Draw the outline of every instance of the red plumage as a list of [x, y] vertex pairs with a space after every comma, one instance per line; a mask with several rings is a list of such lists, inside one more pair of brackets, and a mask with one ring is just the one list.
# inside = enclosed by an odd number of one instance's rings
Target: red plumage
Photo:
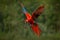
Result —
[[[32, 18], [32, 16], [27, 16], [26, 22], [30, 23], [31, 27], [31, 28], [36, 35], [37, 33], [38, 37], [41, 33], [41, 29], [39, 28], [37, 22], [36, 24]], [[27, 13], [26, 15], [28, 15]], [[29, 18], [28, 19], [28, 17], [29, 17]]]
[[38, 26], [38, 24], [32, 24], [32, 26], [31, 27], [35, 34], [37, 34], [39, 37], [41, 33], [41, 30]]
[[41, 16], [40, 15], [43, 11], [44, 10], [44, 6], [42, 5], [38, 7], [32, 14], [32, 18], [35, 19], [39, 17], [37, 16]]
[[44, 6], [43, 5], [38, 7], [32, 14], [32, 16], [25, 10], [23, 4], [21, 4], [21, 5], [23, 9], [24, 15], [25, 13], [26, 18], [25, 22], [28, 22], [31, 26], [31, 30], [32, 28], [33, 32], [39, 36], [41, 34], [41, 30], [38, 25], [37, 22], [36, 24], [34, 19], [38, 18], [39, 15], [43, 12], [44, 8]]

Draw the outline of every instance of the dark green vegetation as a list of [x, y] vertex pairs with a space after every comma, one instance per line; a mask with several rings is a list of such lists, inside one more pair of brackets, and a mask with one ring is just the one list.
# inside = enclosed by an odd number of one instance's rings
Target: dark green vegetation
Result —
[[[22, 10], [20, 5], [18, 4], [17, 0], [0, 0], [0, 40], [60, 40], [60, 0], [20, 0], [24, 5], [27, 9], [27, 11], [31, 13], [32, 15], [32, 13], [36, 8], [42, 4], [44, 4], [45, 8], [43, 14], [41, 14], [41, 17], [40, 15], [37, 21], [39, 24], [39, 26], [42, 30], [41, 36], [39, 38], [34, 34], [30, 28], [29, 24], [24, 24], [24, 14], [22, 14]], [[27, 28], [28, 29], [25, 29], [25, 25]]]

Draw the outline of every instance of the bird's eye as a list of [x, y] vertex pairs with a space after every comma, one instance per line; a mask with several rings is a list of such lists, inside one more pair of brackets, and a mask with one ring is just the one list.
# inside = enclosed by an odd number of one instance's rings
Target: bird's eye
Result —
[[28, 22], [28, 20], [25, 21]]

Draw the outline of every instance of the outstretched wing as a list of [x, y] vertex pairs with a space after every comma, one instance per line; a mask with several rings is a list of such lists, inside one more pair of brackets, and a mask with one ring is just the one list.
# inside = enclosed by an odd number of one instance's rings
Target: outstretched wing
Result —
[[42, 13], [44, 9], [44, 5], [42, 5], [38, 7], [32, 14], [32, 18], [34, 19], [38, 18], [38, 16]]
[[37, 23], [35, 23], [31, 25], [31, 27], [33, 31], [36, 35], [40, 36], [41, 32], [42, 32], [40, 28], [39, 28]]

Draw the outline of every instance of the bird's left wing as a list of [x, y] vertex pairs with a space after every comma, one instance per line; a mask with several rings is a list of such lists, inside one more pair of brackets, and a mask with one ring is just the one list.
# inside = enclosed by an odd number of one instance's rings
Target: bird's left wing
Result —
[[43, 12], [44, 8], [44, 5], [39, 6], [34, 12], [33, 10], [32, 17], [34, 19], [39, 18], [37, 17], [41, 15], [40, 14]]

